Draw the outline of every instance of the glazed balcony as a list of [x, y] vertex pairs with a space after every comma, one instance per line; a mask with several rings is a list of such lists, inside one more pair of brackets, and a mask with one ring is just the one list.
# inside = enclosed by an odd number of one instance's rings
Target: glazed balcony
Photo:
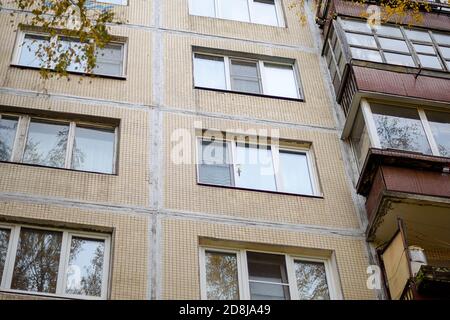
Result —
[[352, 122], [357, 111], [361, 98], [395, 99], [408, 101], [412, 103], [431, 101], [437, 105], [447, 105], [450, 101], [450, 33], [450, 12], [424, 12], [422, 23], [408, 21], [408, 24], [388, 23], [377, 26], [370, 26], [364, 17], [365, 5], [357, 5], [349, 1], [329, 0], [325, 12], [318, 11], [318, 21], [324, 19], [324, 44], [322, 53], [326, 59], [338, 102], [343, 108], [348, 120]]

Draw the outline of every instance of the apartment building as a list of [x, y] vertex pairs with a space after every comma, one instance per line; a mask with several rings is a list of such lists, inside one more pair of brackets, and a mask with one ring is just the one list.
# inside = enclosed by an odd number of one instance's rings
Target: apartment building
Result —
[[367, 241], [376, 248], [383, 276], [383, 283], [389, 298], [407, 300], [448, 298], [450, 290], [450, 86], [450, 6], [444, 2], [435, 1], [424, 4], [419, 18], [370, 26], [363, 17], [366, 11], [375, 12], [381, 2], [374, 1], [364, 5], [356, 6], [347, 1], [331, 0], [322, 2], [317, 11], [317, 21], [323, 30], [324, 45], [322, 53], [326, 58], [336, 95], [336, 99], [345, 114], [345, 123], [341, 138], [350, 142], [357, 162], [358, 172], [354, 181], [357, 192], [366, 198], [367, 225], [366, 234]]
[[[307, 1], [304, 7], [292, 8], [289, 0], [101, 0], [96, 4], [110, 6], [124, 23], [110, 27], [114, 40], [104, 49], [92, 79], [79, 82], [83, 68], [69, 67], [71, 81], [57, 79], [41, 80], [35, 56], [27, 49], [49, 39], [38, 28], [27, 27], [20, 12], [11, 17], [9, 8], [0, 11], [0, 80], [0, 299], [7, 299], [285, 299], [374, 299], [383, 297], [383, 290], [369, 287], [367, 267], [378, 263], [376, 251], [366, 240], [367, 217], [361, 192], [363, 184], [355, 185], [358, 167], [349, 141], [340, 139], [348, 132], [344, 112], [338, 103], [327, 67], [327, 55], [322, 54], [322, 38], [313, 3]], [[304, 9], [306, 23], [299, 22], [298, 11]], [[449, 95], [442, 85], [436, 94]], [[437, 158], [425, 155], [427, 163]], [[64, 44], [77, 39], [60, 39]]]

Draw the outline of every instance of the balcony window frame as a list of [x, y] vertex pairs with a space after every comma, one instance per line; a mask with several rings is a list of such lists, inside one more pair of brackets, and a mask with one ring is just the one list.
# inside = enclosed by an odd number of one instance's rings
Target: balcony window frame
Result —
[[[344, 18], [338, 17], [335, 29], [339, 28], [344, 38], [343, 40], [348, 48], [352, 59], [373, 62], [377, 61], [361, 59], [355, 57], [351, 52], [351, 48], [367, 50], [371, 50], [379, 53], [382, 61], [377, 63], [382, 63], [397, 66], [403, 66], [417, 68], [423, 68], [429, 70], [435, 70], [449, 72], [450, 70], [450, 60], [445, 58], [442, 53], [440, 47], [450, 48], [450, 45], [441, 44], [434, 38], [432, 30], [427, 30], [416, 28], [410, 29], [400, 25], [384, 24], [383, 25], [397, 28], [400, 32], [402, 36], [389, 35], [377, 33], [376, 29], [370, 27], [370, 31], [362, 30], [354, 30], [346, 29], [342, 20], [363, 22], [365, 20], [350, 18]], [[422, 55], [432, 56], [437, 58], [441, 67], [441, 68], [424, 67], [420, 61], [419, 56], [414, 46], [416, 44], [430, 46], [433, 48], [435, 54], [419, 53]], [[376, 47], [372, 47], [350, 44], [347, 39], [347, 34], [356, 34], [374, 37]], [[391, 49], [384, 49], [381, 44], [380, 38], [401, 41], [407, 44], [408, 52]], [[384, 53], [389, 53], [411, 57], [414, 65], [396, 64], [388, 62]], [[407, 31], [423, 31], [427, 32], [431, 40], [430, 42], [411, 39], [407, 34]]]
[[[65, 36], [61, 34], [57, 34], [53, 36], [41, 31], [24, 29], [19, 29], [17, 33], [16, 39], [13, 52], [11, 61], [11, 65], [21, 68], [37, 69], [41, 69], [41, 67], [32, 66], [20, 63], [20, 59], [22, 50], [29, 50], [24, 44], [25, 37], [28, 35], [40, 37], [45, 37], [52, 41], [56, 42], [60, 37], [69, 39], [74, 42], [81, 43], [75, 37]], [[122, 69], [120, 75], [116, 75], [97, 73], [93, 70], [89, 73], [85, 71], [77, 70], [70, 70], [66, 71], [71, 74], [86, 75], [90, 75], [98, 77], [106, 78], [119, 79], [126, 79], [127, 73], [127, 67], [128, 45], [127, 41], [116, 40], [112, 40], [106, 45], [120, 45], [122, 48]], [[43, 67], [47, 70], [53, 71], [53, 68]]]
[[[10, 235], [3, 274], [0, 274], [0, 292], [4, 292], [49, 297], [90, 300], [104, 300], [108, 298], [109, 284], [111, 269], [111, 236], [107, 234], [50, 227], [37, 226], [28, 224], [22, 224], [0, 223], [0, 228], [10, 230]], [[53, 232], [58, 232], [62, 234], [61, 244], [61, 248], [58, 267], [57, 283], [55, 293], [40, 292], [12, 289], [11, 285], [14, 273], [15, 262], [17, 258], [17, 253], [21, 230], [22, 228], [35, 230], [39, 230]], [[101, 296], [96, 296], [78, 295], [65, 293], [67, 281], [67, 272], [69, 260], [72, 237], [79, 237], [91, 240], [100, 240], [104, 241], [104, 247]]]
[[[339, 300], [343, 299], [342, 290], [339, 283], [337, 271], [333, 264], [332, 257], [321, 257], [308, 255], [288, 254], [281, 252], [277, 252], [262, 250], [242, 249], [222, 247], [201, 246], [199, 249], [200, 288], [200, 292], [201, 300], [207, 300], [206, 258], [206, 252], [212, 252], [232, 254], [236, 255], [238, 275], [239, 300], [251, 300], [250, 285], [247, 257], [247, 252], [277, 255], [284, 256], [289, 288], [290, 300], [299, 300], [297, 281], [295, 271], [295, 261], [315, 262], [324, 264], [326, 278], [330, 300]], [[280, 285], [280, 283], [275, 283], [263, 281], [257, 281], [263, 283]]]
[[[299, 101], [305, 101], [300, 75], [298, 71], [298, 65], [296, 61], [290, 63], [286, 62], [272, 61], [268, 59], [262, 59], [245, 57], [237, 55], [228, 55], [217, 53], [212, 53], [207, 51], [195, 50], [192, 53], [192, 65], [193, 85], [194, 89], [201, 89], [241, 94], [288, 100]], [[195, 85], [195, 60], [197, 55], [202, 56], [207, 56], [215, 58], [223, 58], [224, 65], [225, 89], [219, 89], [211, 87], [199, 86]], [[286, 66], [292, 69], [295, 85], [297, 97], [292, 97], [277, 95], [271, 95], [267, 94], [267, 82], [265, 79], [265, 63], [272, 65]], [[231, 61], [239, 61], [252, 63], [256, 63], [260, 89], [261, 89], [261, 93], [256, 93], [234, 90], [232, 89], [231, 72]]]
[[198, 0], [188, 0], [188, 9], [189, 15], [196, 16], [206, 17], [231, 21], [241, 22], [255, 24], [259, 25], [272, 27], [285, 28], [286, 24], [284, 14], [283, 7], [280, 0], [273, 0], [276, 14], [277, 25], [266, 24], [255, 22], [253, 22], [254, 18], [254, 14], [253, 13], [255, 9], [253, 3], [256, 0], [247, 0], [247, 6], [249, 21], [244, 20], [230, 19], [224, 17], [220, 10], [220, 1], [227, 1], [225, 0], [212, 0], [214, 3], [214, 16], [207, 16], [199, 15], [191, 13], [191, 9], [193, 6], [192, 2]]
[[[115, 175], [117, 174], [119, 126], [83, 121], [77, 121], [61, 118], [54, 118], [42, 116], [26, 115], [6, 112], [4, 113], [0, 113], [0, 119], [4, 116], [18, 118], [18, 123], [13, 145], [11, 158], [7, 161], [3, 162], [17, 163], [57, 169], [65, 169], [80, 172], [87, 172], [100, 174]], [[66, 145], [64, 166], [60, 168], [46, 165], [28, 163], [23, 162], [29, 131], [30, 124], [32, 120], [36, 120], [39, 122], [54, 124], [65, 124], [69, 126], [67, 145]], [[73, 169], [72, 166], [73, 146], [75, 141], [77, 124], [82, 128], [88, 128], [102, 130], [111, 130], [111, 132], [114, 136], [112, 164], [112, 168], [111, 172], [91, 171]]]
[[[439, 151], [438, 145], [434, 137], [430, 124], [426, 115], [426, 110], [442, 112], [447, 112], [444, 110], [435, 109], [414, 105], [410, 106], [398, 106], [404, 108], [410, 108], [416, 110], [419, 116], [422, 125], [424, 130], [425, 136], [430, 146], [432, 154], [431, 155], [435, 156], [444, 157]], [[367, 128], [371, 146], [379, 149], [383, 149], [381, 145], [380, 139], [377, 133], [377, 129], [369, 101], [363, 98], [360, 103], [363, 120]], [[417, 153], [416, 151], [410, 150], [404, 150], [402, 151]], [[380, 104], [384, 107], [389, 107], [389, 104]]]
[[[274, 144], [239, 141], [232, 139], [222, 138], [218, 139], [209, 137], [196, 136], [196, 174], [197, 184], [201, 185], [214, 186], [244, 190], [250, 190], [262, 192], [269, 192], [273, 193], [311, 197], [323, 197], [319, 181], [319, 177], [314, 155], [311, 147], [307, 148], [308, 147], [292, 147]], [[236, 149], [238, 144], [249, 145], [259, 148], [260, 145], [271, 149], [272, 163], [274, 166], [280, 163], [280, 159], [279, 155], [280, 151], [286, 151], [295, 153], [304, 154], [307, 162], [312, 194], [307, 194], [295, 193], [283, 191], [283, 180], [281, 170], [274, 170], [274, 177], [276, 190], [271, 190], [250, 188], [240, 187], [236, 185], [237, 173], [237, 151]], [[200, 152], [202, 152], [202, 141], [217, 141], [226, 143], [228, 145], [227, 150], [229, 150], [228, 158], [233, 163], [230, 163], [231, 185], [225, 185], [202, 182], [200, 180]]]

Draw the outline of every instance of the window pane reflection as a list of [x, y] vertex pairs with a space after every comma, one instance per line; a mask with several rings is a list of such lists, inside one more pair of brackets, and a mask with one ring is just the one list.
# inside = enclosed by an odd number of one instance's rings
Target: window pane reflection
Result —
[[11, 161], [13, 147], [16, 134], [18, 121], [16, 118], [11, 118], [3, 116], [0, 120], [0, 161]]
[[285, 97], [298, 98], [298, 89], [296, 83], [293, 67], [291, 66], [264, 63], [265, 82], [266, 90], [265, 94], [276, 96]]
[[223, 57], [218, 57], [195, 54], [194, 62], [195, 82], [195, 86], [200, 87], [212, 88], [221, 89], [226, 89], [225, 70], [224, 60]]
[[389, 148], [396, 149], [419, 152], [427, 154], [431, 154], [431, 149], [425, 134], [423, 127], [416, 109], [394, 107], [392, 106], [386, 106], [374, 105], [371, 106], [375, 123], [382, 148]]
[[211, 300], [235, 300], [239, 299], [239, 294], [238, 271], [236, 254], [231, 253], [211, 252], [207, 251], [205, 254], [206, 264], [206, 276], [207, 298]]
[[11, 288], [21, 290], [37, 292], [55, 293], [58, 274], [62, 237], [62, 233], [56, 232], [33, 229], [22, 228], [20, 234], [13, 274]]
[[295, 261], [295, 271], [299, 296], [299, 300], [329, 300], [330, 298], [325, 269], [325, 265], [321, 262], [299, 261]]
[[95, 240], [77, 237], [73, 237], [71, 242], [69, 262], [67, 273], [66, 293], [71, 294], [91, 296], [101, 296], [104, 260], [105, 244], [103, 240]]
[[32, 120], [30, 124], [28, 134], [23, 161], [26, 163], [43, 165], [62, 168], [65, 164], [66, 151], [69, 127], [68, 125], [64, 125], [40, 122]]
[[0, 283], [1, 281], [3, 272], [5, 264], [8, 248], [10, 236], [10, 230], [6, 229], [0, 229]]
[[292, 193], [301, 194], [305, 194], [309, 195], [313, 194], [308, 162], [306, 154], [293, 152], [285, 151], [280, 150], [279, 156], [280, 158], [280, 167], [283, 184], [283, 190], [281, 191]]
[[431, 111], [426, 111], [426, 115], [430, 125], [433, 136], [438, 146], [439, 152], [441, 156], [450, 157], [450, 113]]
[[274, 1], [266, 0], [253, 0], [253, 11], [252, 22], [257, 23], [275, 26], [279, 25], [278, 24], [277, 13]]
[[237, 161], [236, 168], [237, 172], [236, 177], [236, 186], [245, 188], [265, 190], [275, 191], [276, 189], [271, 148], [268, 146], [264, 146], [244, 145], [238, 144], [236, 148], [237, 156], [236, 154]]
[[221, 14], [221, 18], [242, 21], [246, 22], [250, 21], [249, 16], [248, 4], [247, 0], [219, 0], [219, 11]]

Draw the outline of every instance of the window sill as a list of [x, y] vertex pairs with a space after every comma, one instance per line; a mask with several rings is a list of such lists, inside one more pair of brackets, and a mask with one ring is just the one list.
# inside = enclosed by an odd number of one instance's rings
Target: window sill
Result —
[[194, 89], [200, 90], [215, 91], [213, 92], [227, 93], [244, 95], [251, 96], [267, 98], [282, 100], [292, 101], [299, 102], [304, 102], [306, 101], [302, 98], [295, 98], [276, 96], [262, 94], [252, 93], [237, 91], [221, 89], [212, 88], [204, 87], [194, 86]]
[[25, 166], [41, 168], [53, 169], [60, 170], [69, 171], [73, 172], [86, 173], [98, 175], [113, 176], [118, 176], [118, 174], [116, 173], [106, 173], [91, 171], [85, 171], [72, 169], [55, 167], [48, 166], [42, 165], [25, 163], [8, 161], [0, 161], [0, 164], [9, 164]]
[[210, 187], [215, 187], [229, 189], [237, 190], [246, 191], [260, 192], [273, 194], [280, 195], [292, 196], [319, 199], [324, 199], [324, 195], [314, 195], [300, 194], [284, 192], [266, 190], [258, 189], [245, 188], [239, 187], [220, 185], [219, 185], [197, 182], [197, 185], [201, 186]]
[[[120, 76], [106, 75], [90, 73], [81, 72], [73, 71], [67, 71], [68, 74], [76, 75], [81, 76], [86, 76], [90, 78], [102, 78], [120, 80], [127, 80], [126, 76]], [[39, 70], [42, 68], [37, 67], [20, 65], [18, 64], [10, 64], [10, 66], [15, 68], [22, 69]], [[46, 69], [50, 72], [55, 73], [57, 73], [51, 69]]]

